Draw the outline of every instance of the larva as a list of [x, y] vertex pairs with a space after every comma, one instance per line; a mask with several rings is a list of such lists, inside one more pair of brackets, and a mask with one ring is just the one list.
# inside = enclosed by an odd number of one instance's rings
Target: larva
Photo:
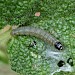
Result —
[[41, 29], [34, 27], [29, 26], [26, 26], [22, 27], [18, 27], [17, 29], [13, 29], [11, 33], [13, 35], [27, 35], [34, 36], [41, 39], [50, 44], [53, 44], [54, 45], [56, 49], [61, 50], [63, 49], [62, 44], [60, 42], [47, 32], [42, 29]]

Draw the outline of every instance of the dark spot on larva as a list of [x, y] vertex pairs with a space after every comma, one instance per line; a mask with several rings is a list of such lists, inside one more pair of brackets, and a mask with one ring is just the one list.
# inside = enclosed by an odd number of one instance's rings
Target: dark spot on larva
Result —
[[62, 44], [60, 42], [56, 42], [54, 45], [56, 49], [61, 50], [63, 49]]
[[72, 67], [73, 65], [73, 59], [71, 58], [70, 57], [67, 61], [67, 63], [71, 65]]
[[60, 60], [57, 65], [60, 67], [61, 67], [66, 63], [64, 61]]

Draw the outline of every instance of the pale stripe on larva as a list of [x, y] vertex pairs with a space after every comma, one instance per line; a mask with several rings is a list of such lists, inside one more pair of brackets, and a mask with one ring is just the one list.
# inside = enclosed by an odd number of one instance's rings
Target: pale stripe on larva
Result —
[[41, 39], [50, 44], [52, 43], [58, 50], [62, 50], [62, 44], [60, 42], [47, 32], [42, 29], [34, 27], [28, 26], [24, 26], [26, 27], [20, 27], [11, 31], [13, 32], [10, 34], [15, 35], [29, 35], [34, 36]]

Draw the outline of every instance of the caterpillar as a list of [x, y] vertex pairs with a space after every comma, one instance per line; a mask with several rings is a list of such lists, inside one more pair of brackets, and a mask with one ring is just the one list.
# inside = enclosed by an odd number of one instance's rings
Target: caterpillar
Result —
[[46, 42], [50, 44], [53, 44], [54, 45], [56, 49], [61, 50], [63, 49], [63, 47], [61, 43], [60, 44], [59, 40], [56, 39], [50, 34], [44, 30], [39, 28], [29, 26], [25, 26], [23, 27], [19, 27], [15, 29], [12, 30], [11, 34], [14, 35], [27, 35], [34, 36], [41, 39]]

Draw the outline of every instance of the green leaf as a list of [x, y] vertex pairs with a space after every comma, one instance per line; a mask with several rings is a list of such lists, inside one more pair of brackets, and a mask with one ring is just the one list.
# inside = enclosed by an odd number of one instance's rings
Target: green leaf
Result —
[[[75, 65], [75, 49], [74, 51], [75, 45], [75, 38], [71, 36], [75, 34], [75, 1], [73, 0], [52, 0], [54, 1], [48, 0], [41, 1], [39, 0], [33, 0], [35, 1], [31, 0], [31, 1], [29, 0], [25, 1], [21, 0], [17, 0], [13, 1], [15, 0], [10, 1], [6, 0], [7, 1], [2, 1], [2, 3], [0, 3], [1, 9], [3, 13], [0, 14], [2, 19], [1, 18], [1, 22], [0, 20], [2, 26], [0, 28], [4, 26], [6, 22], [7, 23], [12, 25], [15, 24], [19, 25], [21, 24], [25, 25], [29, 25], [41, 28], [47, 31], [52, 34], [52, 35], [58, 39], [63, 43], [64, 47], [67, 47], [72, 54], [74, 63]], [[44, 44], [44, 42], [42, 41], [38, 41], [41, 40], [34, 37], [24, 36], [19, 36], [17, 37], [13, 37], [12, 41], [10, 42], [8, 50], [11, 64], [11, 68], [17, 72], [18, 72], [25, 75], [25, 74], [30, 75], [28, 74], [33, 75], [48, 75], [50, 74], [50, 70], [49, 66], [46, 61], [42, 60], [42, 58], [40, 58], [40, 62], [41, 61], [39, 64], [42, 66], [37, 67], [38, 69], [33, 68], [32, 65], [34, 65], [36, 63], [38, 64], [37, 62], [39, 58], [38, 57], [38, 53], [42, 51], [40, 50], [45, 50], [41, 48]], [[35, 48], [28, 48], [28, 46], [31, 42], [33, 40], [37, 40], [37, 41], [39, 45]], [[41, 16], [39, 17], [35, 17], [34, 14], [39, 11], [41, 14]], [[70, 75], [73, 75], [73, 73], [66, 73], [62, 72], [60, 73], [58, 74], [60, 75], [64, 75], [62, 74], [68, 75], [66, 74]], [[33, 52], [32, 54], [35, 56], [33, 57], [31, 54], [32, 50]], [[40, 44], [41, 42], [41, 46]], [[45, 69], [44, 67], [45, 65]]]

